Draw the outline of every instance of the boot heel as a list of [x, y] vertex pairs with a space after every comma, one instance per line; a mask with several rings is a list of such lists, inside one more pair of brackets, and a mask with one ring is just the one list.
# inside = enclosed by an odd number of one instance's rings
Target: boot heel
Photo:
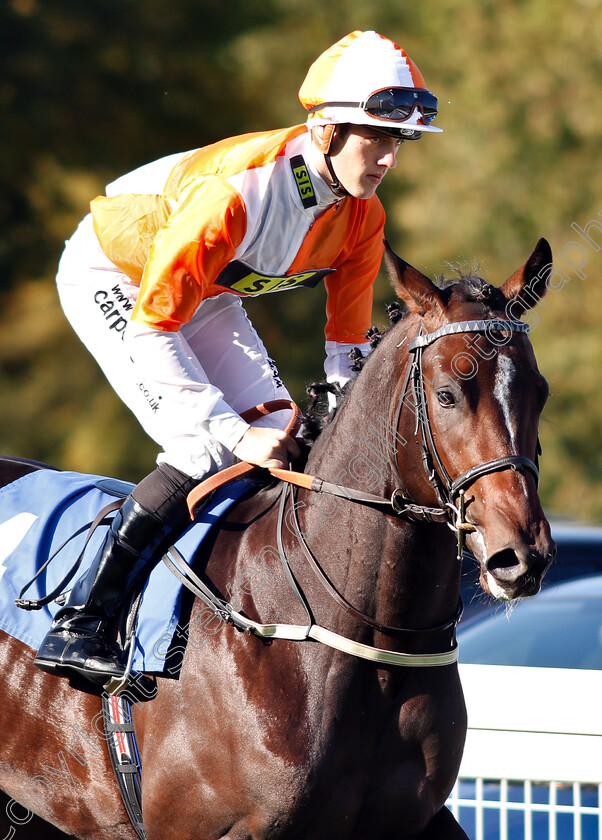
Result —
[[55, 675], [59, 675], [63, 673], [58, 663], [36, 657], [34, 661], [34, 665], [39, 669], [47, 673]]

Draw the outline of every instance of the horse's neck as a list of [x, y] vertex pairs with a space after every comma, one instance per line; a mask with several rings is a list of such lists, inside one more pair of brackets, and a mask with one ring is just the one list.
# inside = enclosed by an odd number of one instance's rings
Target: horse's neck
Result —
[[[448, 618], [455, 608], [459, 590], [459, 569], [454, 559], [453, 536], [444, 525], [414, 524], [346, 500], [325, 499], [314, 493], [304, 495], [303, 528], [323, 568], [337, 581], [345, 580], [348, 596], [358, 608], [371, 613], [384, 623], [417, 627], [435, 624]], [[405, 370], [403, 366], [390, 363], [391, 354], [386, 352], [375, 356], [359, 378], [336, 420], [324, 431], [309, 459], [306, 471], [326, 480], [375, 494], [388, 499], [401, 480], [396, 466], [396, 446], [402, 444], [397, 440], [395, 426], [396, 406], [392, 403], [399, 399]], [[414, 469], [422, 469], [419, 456], [413, 465]], [[363, 598], [363, 605], [357, 603], [356, 598]]]

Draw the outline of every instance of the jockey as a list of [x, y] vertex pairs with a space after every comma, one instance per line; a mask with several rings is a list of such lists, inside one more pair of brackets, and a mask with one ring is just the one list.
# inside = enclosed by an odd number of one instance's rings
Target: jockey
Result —
[[276, 412], [249, 426], [239, 415], [256, 404], [290, 398], [275, 366], [241, 306], [242, 297], [315, 286], [323, 279], [327, 293], [325, 338], [327, 380], [343, 384], [351, 377], [348, 351], [356, 345], [367, 350], [366, 332], [371, 323], [372, 287], [382, 261], [384, 212], [375, 190], [395, 163], [400, 143], [442, 130], [431, 125], [438, 107], [416, 65], [400, 46], [372, 31], [354, 31], [327, 50], [312, 65], [298, 95], [309, 116], [305, 125], [234, 137], [197, 150], [163, 158], [119, 178], [91, 203], [91, 210], [67, 244], [56, 276], [61, 304], [74, 329], [95, 358], [118, 395], [161, 448], [156, 467], [127, 497], [89, 571], [75, 584], [34, 660], [41, 669], [64, 676], [78, 674], [99, 684], [124, 674], [123, 654], [108, 635], [108, 621], [141, 587], [151, 569], [188, 521], [187, 494], [203, 479], [230, 464], [235, 457], [264, 468], [283, 467], [300, 454], [296, 441], [284, 432], [290, 413]]

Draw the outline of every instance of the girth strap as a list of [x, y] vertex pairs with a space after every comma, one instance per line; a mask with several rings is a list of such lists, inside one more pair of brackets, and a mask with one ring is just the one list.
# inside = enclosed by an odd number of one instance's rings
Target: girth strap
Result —
[[131, 704], [125, 696], [110, 696], [103, 692], [102, 699], [102, 711], [108, 751], [111, 763], [125, 808], [132, 824], [140, 840], [146, 840], [141, 801], [141, 765], [131, 713]]
[[[87, 545], [97, 527], [108, 522], [106, 518], [108, 514], [122, 506], [123, 499], [121, 498], [102, 508], [92, 523], [87, 523], [74, 532], [44, 563], [36, 573], [33, 578], [26, 583], [15, 600], [16, 605], [25, 610], [38, 610], [56, 599], [64, 590], [76, 573], [82, 562]], [[83, 546], [75, 562], [63, 578], [52, 591], [42, 598], [35, 600], [27, 600], [22, 597], [25, 592], [46, 569], [50, 563], [65, 546], [73, 539], [88, 529], [88, 533]]]

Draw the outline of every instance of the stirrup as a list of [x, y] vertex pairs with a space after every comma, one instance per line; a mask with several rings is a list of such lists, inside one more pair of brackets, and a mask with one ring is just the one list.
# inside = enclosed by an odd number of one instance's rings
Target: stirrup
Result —
[[150, 677], [139, 672], [134, 672], [129, 675], [119, 678], [115, 677], [109, 680], [103, 685], [103, 689], [108, 695], [117, 697], [124, 696], [132, 702], [153, 700], [158, 692], [157, 682], [154, 677]]
[[156, 680], [132, 669], [133, 658], [135, 649], [135, 635], [130, 637], [128, 648], [128, 658], [124, 672], [121, 677], [113, 677], [103, 684], [103, 689], [108, 695], [115, 696], [129, 694], [131, 699], [138, 699], [149, 700], [154, 698], [158, 692]]

